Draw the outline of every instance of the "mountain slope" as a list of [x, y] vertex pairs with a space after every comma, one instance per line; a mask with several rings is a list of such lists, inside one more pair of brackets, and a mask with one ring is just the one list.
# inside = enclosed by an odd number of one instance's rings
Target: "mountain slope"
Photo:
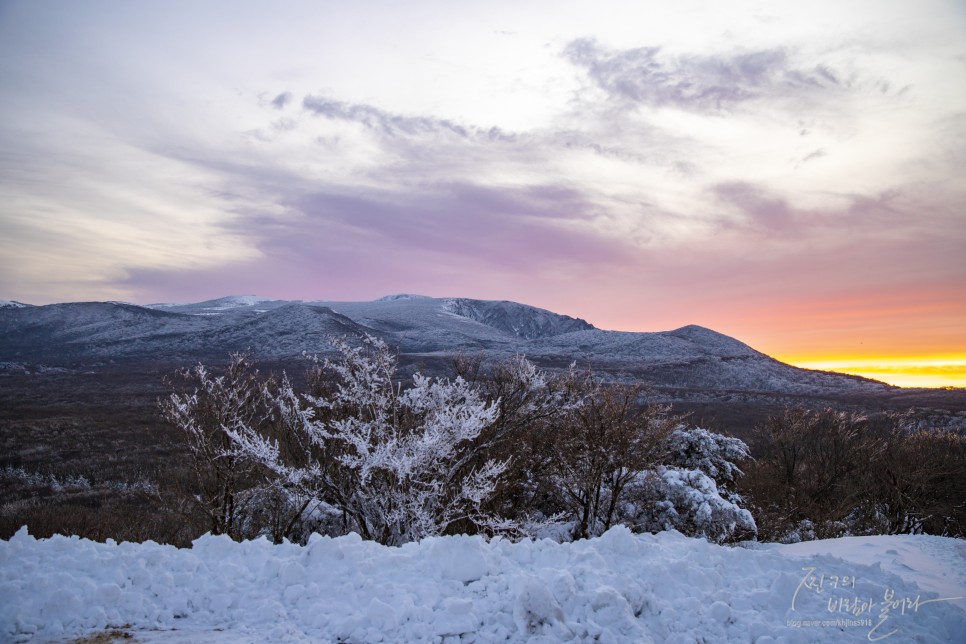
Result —
[[490, 327], [509, 333], [524, 339], [534, 339], [559, 335], [569, 332], [594, 329], [592, 325], [581, 319], [564, 316], [541, 309], [506, 301], [494, 302], [459, 298], [444, 300], [441, 307], [444, 311], [479, 322]]
[[289, 360], [307, 353], [325, 353], [330, 336], [362, 337], [367, 334], [383, 338], [409, 362], [441, 365], [458, 352], [481, 353], [493, 361], [523, 353], [547, 368], [564, 367], [575, 361], [610, 380], [644, 383], [665, 388], [730, 391], [783, 392], [796, 394], [873, 393], [889, 389], [886, 385], [856, 377], [803, 370], [779, 362], [728, 336], [694, 325], [666, 332], [635, 333], [599, 330], [583, 320], [512, 302], [400, 295], [369, 302], [292, 302], [247, 296], [223, 298], [194, 304], [138, 306], [120, 303], [78, 303], [19, 308], [0, 308], [0, 363], [19, 365], [42, 364], [67, 367], [88, 367], [110, 361], [164, 361], [168, 362], [221, 361], [230, 351], [249, 351], [259, 360]]

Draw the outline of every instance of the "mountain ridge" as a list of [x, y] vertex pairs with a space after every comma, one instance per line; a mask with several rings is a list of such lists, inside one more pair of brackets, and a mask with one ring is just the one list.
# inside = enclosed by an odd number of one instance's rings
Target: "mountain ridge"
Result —
[[574, 361], [591, 367], [606, 380], [670, 388], [775, 392], [795, 394], [874, 393], [891, 389], [890, 385], [843, 374], [804, 370], [780, 362], [731, 337], [699, 325], [687, 325], [670, 331], [634, 332], [601, 330], [584, 320], [516, 302], [462, 298], [436, 298], [403, 294], [366, 302], [276, 300], [251, 296], [231, 296], [190, 304], [158, 304], [145, 306], [115, 302], [88, 302], [0, 308], [0, 363], [28, 373], [35, 364], [74, 369], [121, 362], [146, 361], [177, 363], [223, 360], [230, 351], [249, 351], [258, 360], [291, 361], [307, 353], [326, 353], [332, 336], [355, 338], [370, 335], [382, 338], [398, 351], [402, 360], [441, 368], [458, 353], [478, 353], [493, 361], [523, 353], [545, 368], [562, 368]]

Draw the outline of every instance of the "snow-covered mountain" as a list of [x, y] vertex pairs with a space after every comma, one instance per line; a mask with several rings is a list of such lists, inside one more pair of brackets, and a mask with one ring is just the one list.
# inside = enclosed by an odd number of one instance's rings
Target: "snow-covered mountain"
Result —
[[231, 296], [190, 304], [179, 304], [167, 303], [146, 305], [148, 308], [197, 315], [217, 315], [234, 310], [239, 309], [262, 311], [287, 303], [283, 301], [273, 300], [252, 295]]
[[456, 316], [474, 320], [480, 323], [528, 340], [555, 336], [575, 331], [590, 330], [596, 328], [584, 320], [561, 315], [541, 309], [506, 301], [497, 302], [474, 300], [460, 298], [444, 300], [441, 309]]
[[799, 369], [779, 362], [730, 337], [696, 325], [665, 332], [623, 332], [600, 330], [583, 320], [514, 302], [399, 295], [368, 302], [288, 301], [246, 296], [227, 297], [193, 304], [160, 304], [144, 306], [113, 302], [73, 303], [31, 307], [0, 307], [0, 364], [90, 367], [105, 363], [139, 361], [166, 362], [223, 361], [230, 351], [249, 351], [259, 360], [289, 360], [307, 353], [326, 353], [331, 336], [359, 337], [367, 333], [384, 339], [401, 353], [404, 360], [422, 365], [424, 369], [444, 364], [456, 353], [480, 353], [495, 360], [522, 353], [547, 368], [564, 368], [574, 361], [609, 379], [678, 389], [747, 392], [781, 392], [793, 394], [875, 393], [887, 390], [888, 385], [851, 376]]

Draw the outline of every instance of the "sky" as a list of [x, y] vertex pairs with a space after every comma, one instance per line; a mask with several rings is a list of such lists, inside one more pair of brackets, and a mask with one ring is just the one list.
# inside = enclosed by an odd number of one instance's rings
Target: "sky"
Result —
[[394, 293], [514, 300], [586, 319], [601, 328], [651, 332], [700, 323], [792, 364], [862, 373], [897, 384], [966, 385], [966, 1], [595, 1], [450, 2], [0, 1], [0, 298], [38, 304], [67, 301], [192, 302], [236, 293], [288, 299], [367, 300]]

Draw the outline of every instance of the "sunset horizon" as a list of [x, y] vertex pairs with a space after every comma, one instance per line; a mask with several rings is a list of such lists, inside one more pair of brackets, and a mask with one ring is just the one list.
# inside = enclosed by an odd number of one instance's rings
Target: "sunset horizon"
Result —
[[[966, 354], [948, 354], [938, 350], [932, 353], [896, 352], [893, 348], [893, 353], [877, 352], [875, 343], [870, 342], [864, 353], [836, 354], [815, 345], [812, 353], [802, 352], [797, 346], [784, 344], [779, 334], [760, 332], [758, 336], [745, 338], [740, 331], [732, 334], [698, 320], [660, 328], [628, 327], [602, 322], [592, 314], [584, 314], [569, 310], [553, 310], [554, 313], [580, 318], [603, 330], [630, 332], [663, 332], [689, 325], [698, 325], [728, 335], [781, 362], [805, 369], [842, 373], [877, 380], [901, 388], [933, 388], [937, 389], [966, 388]], [[225, 294], [186, 300], [144, 301], [126, 301], [137, 306], [148, 306], [162, 304], [189, 304], [235, 296], [252, 297], [268, 300], [285, 300], [313, 302], [364, 302], [393, 295], [404, 294], [438, 298], [463, 297], [463, 294], [429, 295], [404, 289], [396, 293], [389, 293], [369, 298], [332, 298], [320, 297], [278, 298], [263, 294], [245, 293]], [[39, 303], [19, 302], [34, 306], [68, 303], [68, 301]], [[530, 302], [518, 303], [552, 310]], [[481, 299], [504, 300], [509, 298], [494, 297]]]

